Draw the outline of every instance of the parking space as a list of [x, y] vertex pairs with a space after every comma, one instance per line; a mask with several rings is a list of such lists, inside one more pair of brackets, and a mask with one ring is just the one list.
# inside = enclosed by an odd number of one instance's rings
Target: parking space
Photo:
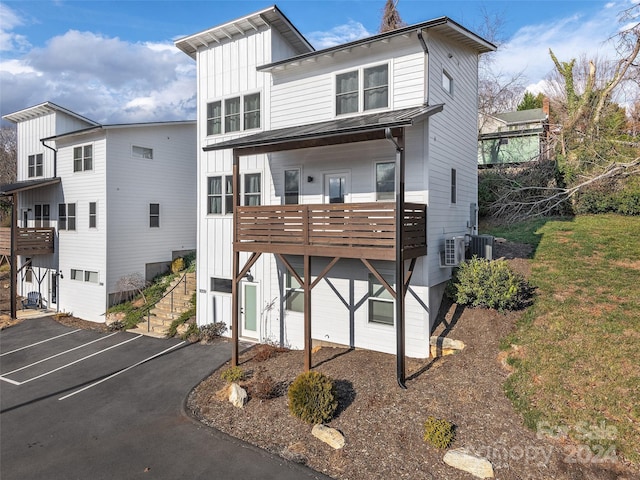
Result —
[[120, 332], [114, 334], [72, 329], [59, 324], [49, 317], [27, 320], [0, 333], [0, 478], [4, 479], [137, 478], [151, 479], [207, 478], [283, 479], [326, 478], [306, 468], [291, 463], [204, 426], [188, 417], [184, 412], [185, 398], [195, 385], [230, 358], [230, 345], [223, 341], [213, 345], [189, 344], [176, 339], [158, 339]]

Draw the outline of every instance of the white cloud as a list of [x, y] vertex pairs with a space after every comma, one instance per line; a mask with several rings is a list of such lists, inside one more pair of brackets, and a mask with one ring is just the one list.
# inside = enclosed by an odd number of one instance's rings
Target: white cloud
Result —
[[195, 119], [195, 65], [193, 60], [169, 43], [133, 43], [95, 33], [70, 30], [64, 34], [52, 38], [42, 47], [34, 48], [18, 58], [7, 60], [0, 63], [0, 81], [4, 92], [11, 93], [2, 97], [2, 115], [45, 101], [52, 101], [94, 120], [104, 123], [119, 123]]
[[318, 49], [322, 49], [364, 38], [372, 35], [363, 25], [362, 23], [351, 20], [346, 24], [337, 26], [328, 31], [318, 31], [305, 34], [305, 37]]
[[0, 3], [0, 19], [3, 19], [0, 23], [0, 51], [4, 52], [13, 51], [22, 51], [30, 46], [26, 38], [22, 35], [17, 34], [12, 31], [17, 27], [23, 25], [23, 21], [19, 15], [13, 10], [3, 3]]

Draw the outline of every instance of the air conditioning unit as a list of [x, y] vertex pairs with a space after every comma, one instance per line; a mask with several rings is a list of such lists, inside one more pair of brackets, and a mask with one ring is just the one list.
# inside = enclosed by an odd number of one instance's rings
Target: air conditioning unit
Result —
[[494, 237], [490, 235], [471, 235], [470, 238], [470, 254], [472, 257], [475, 256], [489, 260], [493, 260]]
[[465, 253], [466, 245], [464, 236], [456, 236], [456, 237], [445, 238], [444, 262], [444, 266], [457, 266], [465, 260]]

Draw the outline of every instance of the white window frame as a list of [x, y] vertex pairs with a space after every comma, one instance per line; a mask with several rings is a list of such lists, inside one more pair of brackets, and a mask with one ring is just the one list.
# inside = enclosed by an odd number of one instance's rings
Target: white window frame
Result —
[[[288, 168], [284, 170], [283, 177], [283, 196], [282, 201], [283, 205], [295, 205], [300, 203], [301, 193], [301, 179], [302, 175], [301, 168]], [[297, 192], [289, 191], [287, 189], [287, 172], [296, 172], [298, 176], [297, 188]], [[296, 202], [289, 202], [287, 197], [288, 193], [296, 195]]]
[[[372, 273], [369, 273], [367, 285], [368, 291], [367, 305], [368, 309], [368, 324], [371, 325], [393, 327], [395, 324], [395, 300], [392, 298], [379, 297], [380, 294], [384, 294], [391, 295], [386, 289]], [[375, 320], [373, 317], [373, 311], [372, 304], [377, 303], [393, 304], [393, 322]], [[393, 282], [389, 282], [389, 278], [393, 275], [389, 275], [381, 274], [393, 288]], [[374, 285], [379, 288], [373, 292]]]
[[450, 200], [452, 205], [458, 204], [457, 203], [457, 171], [455, 168], [451, 168], [450, 179]]
[[[77, 146], [73, 147], [73, 172], [92, 171], [93, 169], [93, 144], [84, 144], [86, 145]], [[80, 157], [76, 157], [76, 153], [79, 149], [80, 153]], [[76, 162], [79, 162], [79, 167], [76, 166]]]
[[137, 145], [132, 145], [131, 150], [131, 154], [133, 158], [146, 159], [153, 160], [153, 148]]
[[[34, 204], [34, 225], [36, 228], [49, 227], [51, 218], [50, 213], [50, 204]], [[45, 210], [48, 211], [45, 216]]]
[[[223, 104], [222, 100], [217, 100], [215, 101], [207, 102], [206, 113], [207, 118], [206, 121], [206, 126], [207, 130], [206, 135], [209, 136], [221, 134], [223, 130]], [[211, 108], [217, 104], [219, 111], [219, 115], [212, 115], [210, 112]]]
[[72, 269], [74, 268], [70, 269], [70, 279], [76, 281], [84, 281], [84, 271], [80, 269]]
[[443, 69], [442, 72], [441, 86], [448, 94], [453, 95], [454, 89], [454, 80], [452, 76], [448, 72], [446, 69]]
[[[247, 172], [242, 175], [242, 180], [241, 184], [242, 190], [242, 206], [250, 206], [250, 202], [248, 202], [250, 196], [258, 198], [258, 203], [254, 206], [258, 206], [263, 204], [262, 198], [263, 186], [263, 177], [262, 172]], [[258, 184], [260, 189], [258, 192], [251, 192], [247, 193], [246, 185], [247, 177], [253, 176], [258, 174], [259, 180]]]
[[27, 168], [28, 166], [27, 174], [28, 178], [32, 178], [41, 177], [44, 175], [43, 162], [43, 154], [41, 153], [34, 154], [28, 155], [28, 163]]
[[[206, 136], [211, 136], [261, 129], [262, 127], [263, 96], [261, 91], [252, 91], [241, 95], [237, 95], [211, 100], [206, 103]], [[258, 108], [253, 110], [247, 110], [246, 103], [249, 98], [258, 95]], [[231, 113], [227, 113], [229, 101], [230, 102], [235, 100], [239, 101], [238, 112]], [[219, 103], [220, 112], [220, 116], [210, 116], [210, 105], [215, 105]], [[248, 126], [247, 116], [254, 115], [257, 119], [257, 125], [252, 126]], [[238, 129], [229, 129], [229, 120], [237, 118], [238, 125]]]
[[99, 272], [95, 271], [85, 270], [84, 273], [84, 281], [88, 283], [100, 284], [99, 283]]
[[[390, 62], [382, 62], [342, 71], [335, 73], [333, 82], [334, 96], [334, 115], [339, 117], [367, 112], [381, 111], [390, 109], [392, 96], [391, 85], [392, 74]], [[365, 109], [365, 71], [372, 69], [377, 68], [382, 66], [387, 66], [387, 82], [386, 86], [387, 92], [387, 99], [386, 106], [373, 108]], [[357, 89], [358, 99], [358, 106], [357, 110], [343, 113], [338, 113], [338, 104], [337, 100], [339, 95], [347, 95], [355, 93], [355, 91], [342, 92], [338, 93], [337, 88], [338, 77], [347, 74], [357, 72], [357, 78], [358, 85]], [[367, 88], [366, 91], [386, 87], [381, 85]]]
[[[228, 215], [233, 213], [233, 191], [232, 193], [233, 186], [232, 175], [228, 174], [220, 174], [218, 175], [211, 175], [207, 177], [207, 215]], [[221, 193], [211, 193], [210, 188], [210, 180], [215, 178], [220, 178], [221, 184]], [[211, 199], [217, 197], [221, 198], [221, 203], [220, 212], [214, 212], [212, 208]], [[228, 186], [231, 191], [227, 191], [227, 186]]]
[[[395, 161], [380, 161], [374, 163], [374, 181], [375, 201], [391, 201], [395, 199]], [[389, 195], [389, 192], [380, 192], [378, 189], [378, 165], [384, 165], [389, 164], [393, 165], [394, 176], [393, 179], [393, 189], [390, 194], [390, 198], [384, 198]]]
[[[97, 227], [97, 202], [89, 202], [89, 228], [92, 229], [96, 229]], [[92, 206], [93, 208], [93, 213], [92, 210]]]
[[295, 278], [287, 268], [285, 274], [285, 309], [287, 312], [304, 313], [304, 298], [303, 300], [301, 309], [292, 308], [293, 302], [292, 297], [294, 294], [299, 295], [304, 295], [304, 290], [302, 285], [292, 286], [294, 283], [299, 284]]
[[[76, 203], [58, 203], [58, 230], [75, 231], [77, 228], [77, 212]], [[70, 211], [73, 210], [73, 213]]]

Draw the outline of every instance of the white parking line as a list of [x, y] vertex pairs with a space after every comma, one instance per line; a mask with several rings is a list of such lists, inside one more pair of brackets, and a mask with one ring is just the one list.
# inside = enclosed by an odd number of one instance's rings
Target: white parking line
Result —
[[80, 362], [107, 351], [135, 340], [143, 336], [141, 334], [137, 336], [109, 347], [76, 360], [72, 362], [59, 367], [53, 370], [49, 371], [37, 376], [23, 381], [18, 384], [21, 385], [43, 377], [73, 365]]
[[116, 376], [140, 365], [174, 349], [181, 345], [185, 343], [185, 340], [159, 353], [145, 359], [139, 362], [121, 370], [107, 377], [82, 388], [60, 398], [57, 400], [63, 400], [82, 392], [100, 384]]
[[2, 376], [0, 376], [0, 381], [5, 381], [11, 384], [16, 385], [21, 385], [21, 383], [4, 377]]
[[7, 376], [39, 364], [57, 357], [65, 354], [85, 347], [92, 344], [106, 339], [112, 336], [117, 334], [117, 332], [111, 334], [86, 343], [67, 350], [35, 362], [24, 366], [9, 372], [2, 373], [3, 376]]
[[7, 355], [26, 349], [33, 347], [46, 342], [54, 340], [61, 337], [75, 333], [81, 330], [82, 329], [78, 329], [44, 340], [25, 346], [11, 351], [0, 354], [0, 356], [4, 356]]

